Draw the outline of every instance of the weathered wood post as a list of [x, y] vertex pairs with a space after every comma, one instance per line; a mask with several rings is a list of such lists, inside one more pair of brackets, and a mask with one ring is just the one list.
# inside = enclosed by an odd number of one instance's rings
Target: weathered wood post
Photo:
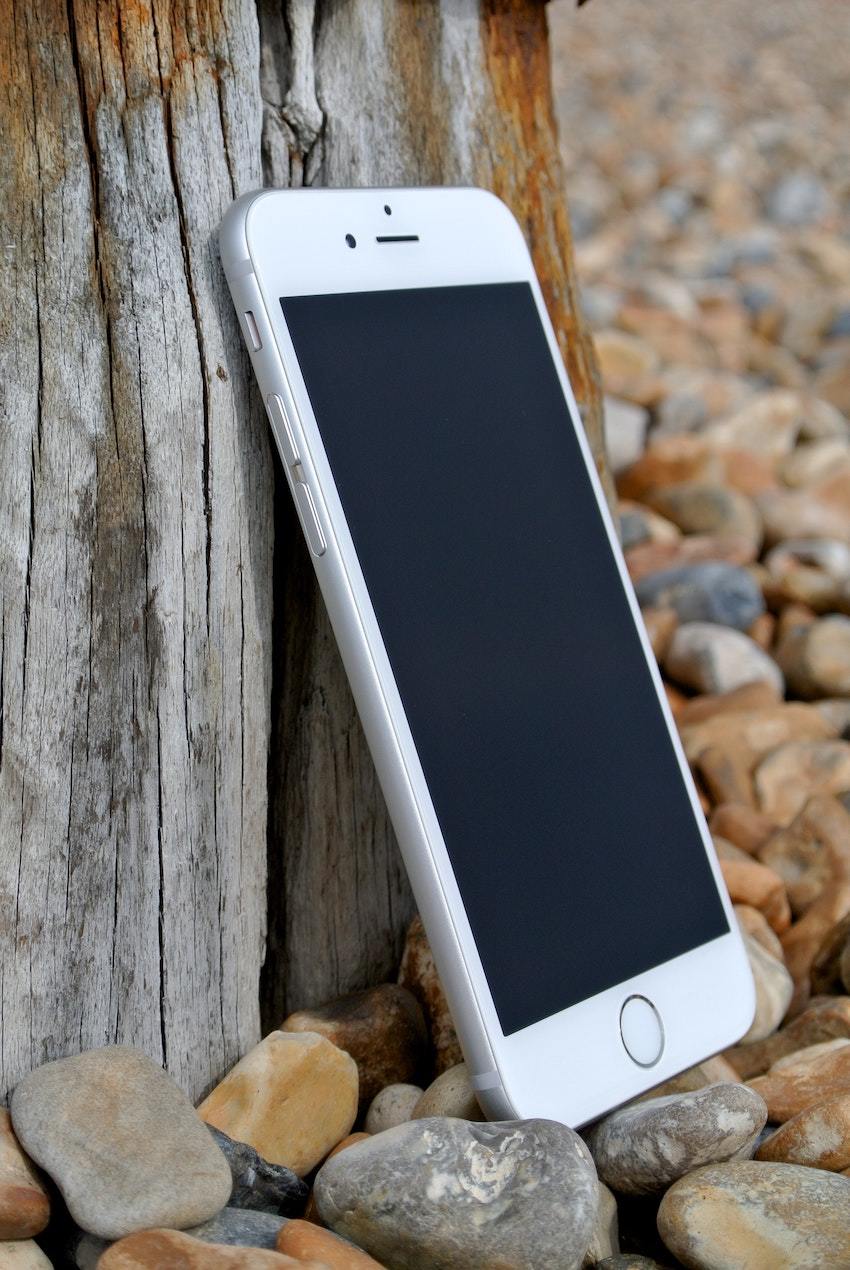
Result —
[[260, 1034], [260, 967], [266, 1016], [390, 974], [411, 900], [337, 655], [289, 508], [275, 488], [274, 461], [216, 255], [214, 228], [231, 197], [261, 184], [479, 183], [503, 195], [526, 228], [597, 453], [601, 454], [599, 400], [589, 340], [578, 315], [551, 105], [545, 11], [536, 0], [348, 0], [347, 4], [232, 0], [190, 6], [111, 0], [45, 0], [41, 5], [2, 6], [0, 377], [0, 1084], [4, 1091], [40, 1061], [110, 1041], [133, 1042], [164, 1063], [190, 1094], [201, 1095]]

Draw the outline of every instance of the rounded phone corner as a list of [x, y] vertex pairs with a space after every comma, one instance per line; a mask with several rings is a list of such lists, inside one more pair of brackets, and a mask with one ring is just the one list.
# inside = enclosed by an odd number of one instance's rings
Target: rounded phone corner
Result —
[[244, 193], [229, 206], [220, 223], [217, 234], [221, 261], [226, 273], [250, 258], [248, 242], [248, 217], [251, 209], [259, 199], [272, 191], [259, 189]]

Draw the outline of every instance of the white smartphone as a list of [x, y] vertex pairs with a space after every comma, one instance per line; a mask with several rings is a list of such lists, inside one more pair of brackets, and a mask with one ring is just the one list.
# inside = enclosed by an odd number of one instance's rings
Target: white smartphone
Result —
[[479, 1101], [490, 1118], [549, 1117], [577, 1127], [741, 1037], [754, 1017], [754, 989], [745, 951], [667, 703], [523, 234], [509, 210], [493, 194], [472, 188], [265, 191], [243, 197], [228, 211], [220, 230], [221, 258], [320, 585]]

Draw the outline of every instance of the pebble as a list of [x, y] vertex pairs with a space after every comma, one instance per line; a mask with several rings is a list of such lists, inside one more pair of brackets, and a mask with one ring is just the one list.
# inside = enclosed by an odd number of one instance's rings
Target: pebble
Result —
[[388, 1086], [379, 1092], [373, 1100], [366, 1115], [364, 1128], [372, 1135], [413, 1119], [413, 1111], [423, 1094], [423, 1090], [418, 1086], [407, 1084], [396, 1084]]
[[596, 1263], [595, 1270], [663, 1270], [659, 1262], [649, 1257], [634, 1253], [620, 1253], [606, 1258]]
[[846, 883], [829, 884], [807, 909], [805, 914], [787, 931], [781, 936], [786, 965], [796, 984], [807, 980], [815, 956], [829, 930], [850, 911], [850, 886]]
[[706, 1166], [677, 1181], [663, 1197], [658, 1213], [658, 1230], [667, 1248], [692, 1270], [734, 1270], [744, 1266], [757, 1270], [845, 1270], [850, 1263], [850, 1180], [831, 1173], [788, 1164], [742, 1161]]
[[806, 700], [827, 697], [850, 698], [850, 618], [838, 613], [822, 618], [782, 641], [777, 649], [777, 659], [784, 673], [790, 690]]
[[600, 1178], [616, 1191], [634, 1195], [657, 1193], [701, 1165], [724, 1161], [753, 1146], [767, 1119], [767, 1109], [763, 1099], [743, 1084], [715, 1084], [696, 1091], [641, 1101], [614, 1112], [592, 1129], [587, 1138]]
[[313, 1032], [324, 1036], [340, 1049], [351, 1055], [358, 1066], [360, 1107], [368, 1105], [379, 1091], [389, 1084], [409, 1082], [424, 1074], [427, 1058], [428, 1038], [424, 1015], [418, 1002], [411, 992], [400, 985], [388, 983], [341, 997], [320, 1007], [291, 1014], [280, 1027], [283, 1032]]
[[641, 1100], [660, 1097], [675, 1093], [692, 1092], [713, 1084], [738, 1082], [740, 1078], [730, 1063], [721, 1055], [714, 1055], [654, 1087], [641, 1096]]
[[755, 681], [765, 681], [781, 693], [784, 685], [782, 674], [774, 661], [751, 639], [741, 632], [703, 622], [681, 624], [674, 633], [664, 659], [664, 668], [673, 680], [700, 693], [722, 693]]
[[399, 974], [399, 982], [411, 991], [423, 1009], [435, 1055], [436, 1070], [438, 1074], [464, 1060], [447, 1001], [436, 968], [421, 918], [417, 914], [408, 928]]
[[327, 1162], [316, 1177], [314, 1194], [324, 1223], [392, 1267], [414, 1266], [419, 1270], [492, 1270], [571, 1270], [580, 1266], [594, 1232], [598, 1199], [596, 1172], [589, 1152], [578, 1136], [560, 1123], [543, 1119], [482, 1124], [447, 1118], [430, 1118], [404, 1124], [376, 1136]]
[[789, 825], [813, 794], [837, 794], [850, 789], [850, 743], [842, 740], [802, 740], [780, 745], [761, 760], [754, 772], [754, 783], [761, 810], [772, 817], [781, 825]]
[[781, 390], [762, 394], [732, 415], [706, 427], [701, 435], [713, 445], [756, 451], [774, 460], [789, 454], [795, 445], [805, 416], [805, 405], [798, 393]]
[[[228, 1206], [210, 1219], [183, 1232], [206, 1243], [274, 1250], [278, 1234], [284, 1223], [284, 1218], [269, 1213]], [[79, 1270], [95, 1270], [101, 1256], [112, 1245], [107, 1241], [81, 1231], [71, 1238], [68, 1251]]]
[[756, 1004], [753, 1020], [741, 1043], [763, 1040], [776, 1031], [785, 1015], [793, 997], [794, 981], [782, 961], [772, 956], [754, 938], [744, 935], [744, 941], [755, 986]]
[[850, 815], [838, 799], [823, 795], [816, 795], [808, 800], [803, 809], [789, 826], [772, 834], [759, 848], [757, 857], [783, 879], [792, 911], [797, 917], [805, 912], [831, 882], [850, 881]]
[[309, 1192], [307, 1185], [290, 1169], [263, 1159], [251, 1145], [231, 1139], [226, 1133], [210, 1125], [210, 1132], [227, 1159], [233, 1179], [233, 1188], [228, 1203], [231, 1208], [241, 1208], [288, 1216], [298, 1216], [303, 1212]]
[[814, 998], [803, 1011], [787, 1023], [780, 1031], [760, 1042], [738, 1045], [726, 1051], [724, 1056], [744, 1080], [764, 1072], [779, 1060], [808, 1046], [839, 1038], [850, 1038], [850, 996]]
[[757, 1160], [783, 1162], [839, 1172], [850, 1166], [850, 1092], [828, 1099], [809, 1107], [787, 1121], [761, 1144], [756, 1154]]
[[666, 652], [673, 633], [678, 623], [677, 614], [671, 609], [644, 608], [641, 613], [653, 653], [657, 660], [661, 660]]
[[769, 546], [788, 539], [807, 538], [826, 538], [850, 541], [850, 471], [843, 467], [801, 489], [767, 489], [756, 495], [756, 503], [762, 522], [765, 540]]
[[466, 1064], [462, 1063], [440, 1074], [424, 1092], [414, 1106], [410, 1119], [414, 1120], [437, 1116], [444, 1117], [453, 1117], [468, 1121], [477, 1121], [485, 1119], [471, 1084]]
[[44, 1230], [50, 1218], [50, 1203], [48, 1195], [33, 1165], [22, 1149], [14, 1133], [7, 1108], [0, 1108], [0, 1240], [26, 1240]]
[[762, 537], [761, 518], [754, 503], [743, 494], [728, 486], [695, 481], [670, 485], [653, 490], [645, 496], [650, 506], [675, 524], [686, 534], [703, 534], [724, 535], [739, 538], [758, 546]]
[[50, 1270], [53, 1264], [34, 1241], [30, 1239], [20, 1239], [20, 1240], [0, 1241], [0, 1266], [5, 1270]]
[[[719, 746], [727, 750], [735, 746], [746, 752], [745, 760], [750, 769], [762, 757], [775, 748], [792, 740], [830, 739], [834, 731], [823, 715], [812, 706], [799, 703], [788, 703], [760, 709], [755, 711], [723, 712], [696, 723], [689, 723], [683, 718], [679, 719], [680, 735], [687, 757], [694, 762], [706, 748]], [[765, 816], [762, 821], [776, 828], [775, 823]]]
[[358, 1074], [354, 1059], [317, 1033], [273, 1031], [248, 1052], [197, 1109], [204, 1120], [238, 1141], [247, 1143], [272, 1164], [284, 1165], [300, 1176], [310, 1171], [351, 1130], [358, 1111]]
[[681, 716], [681, 727], [700, 724], [717, 716], [732, 714], [760, 714], [782, 705], [781, 694], [775, 685], [764, 681], [752, 681], [725, 692], [701, 694], [689, 700]]
[[98, 1270], [201, 1270], [287, 1270], [325, 1270], [317, 1261], [297, 1260], [274, 1251], [251, 1248], [239, 1248], [202, 1242], [183, 1232], [164, 1228], [147, 1230], [126, 1237], [115, 1243], [105, 1252], [98, 1263]]
[[813, 993], [844, 993], [850, 991], [850, 920], [850, 913], [828, 929], [819, 947], [811, 964], [811, 985]]
[[791, 923], [791, 915], [784, 882], [780, 876], [773, 870], [753, 859], [747, 858], [740, 860], [720, 859], [720, 866], [732, 902], [747, 904], [761, 911], [773, 930], [780, 935], [788, 929]]
[[299, 1263], [312, 1260], [331, 1270], [381, 1270], [380, 1264], [355, 1245], [330, 1231], [322, 1228], [311, 1222], [296, 1220], [288, 1222], [281, 1230], [277, 1242], [277, 1250], [293, 1258]]
[[643, 406], [651, 404], [658, 396], [657, 373], [659, 361], [657, 353], [648, 343], [633, 335], [613, 328], [599, 332], [595, 335], [594, 342], [603, 383], [607, 394]]
[[607, 454], [610, 471], [615, 477], [634, 463], [643, 452], [649, 420], [649, 413], [645, 408], [608, 396], [604, 402], [605, 437]]
[[586, 1267], [594, 1267], [606, 1258], [615, 1255], [619, 1252], [619, 1230], [617, 1201], [610, 1189], [603, 1182], [597, 1181], [598, 1198], [596, 1216], [592, 1237], [581, 1264], [582, 1270]]
[[73, 1219], [86, 1230], [109, 1240], [159, 1224], [185, 1228], [209, 1218], [226, 1205], [233, 1184], [227, 1161], [181, 1090], [161, 1067], [141, 1052], [125, 1046], [109, 1046], [45, 1064], [25, 1076], [14, 1089], [10, 1112], [16, 1134], [28, 1154], [56, 1183]]
[[798, 1066], [793, 1065], [771, 1069], [767, 1074], [754, 1078], [749, 1085], [764, 1097], [768, 1107], [769, 1120], [784, 1123], [810, 1106], [837, 1094], [850, 1094], [850, 1046], [845, 1046]]
[[776, 825], [772, 820], [755, 809], [741, 804], [724, 803], [716, 806], [712, 812], [709, 823], [712, 832], [721, 835], [752, 856], [756, 856], [759, 850], [776, 830]]
[[743, 934], [748, 935], [769, 954], [780, 962], [784, 962], [784, 955], [781, 943], [775, 932], [769, 924], [761, 911], [747, 904], [736, 903], [734, 907], [737, 920]]
[[820, 1042], [807, 1046], [795, 1052], [784, 1056], [771, 1065], [771, 1071], [796, 1069], [850, 1044], [850, 1038], [835, 1038], [834, 1039]]
[[635, 584], [637, 598], [642, 607], [655, 606], [674, 610], [680, 622], [706, 621], [745, 630], [764, 612], [764, 600], [760, 589], [750, 574], [743, 568], [719, 562], [707, 562], [673, 568], [650, 574]]
[[798, 227], [816, 222], [827, 214], [830, 202], [829, 196], [823, 184], [808, 171], [800, 170], [782, 176], [767, 198], [767, 212], [773, 220], [785, 226]]

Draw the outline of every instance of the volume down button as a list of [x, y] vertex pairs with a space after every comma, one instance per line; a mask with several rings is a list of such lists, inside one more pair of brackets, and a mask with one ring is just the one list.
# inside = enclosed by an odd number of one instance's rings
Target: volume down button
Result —
[[319, 522], [313, 497], [307, 485], [300, 481], [295, 481], [293, 485], [294, 495], [307, 541], [314, 555], [321, 556], [326, 552], [326, 542]]

